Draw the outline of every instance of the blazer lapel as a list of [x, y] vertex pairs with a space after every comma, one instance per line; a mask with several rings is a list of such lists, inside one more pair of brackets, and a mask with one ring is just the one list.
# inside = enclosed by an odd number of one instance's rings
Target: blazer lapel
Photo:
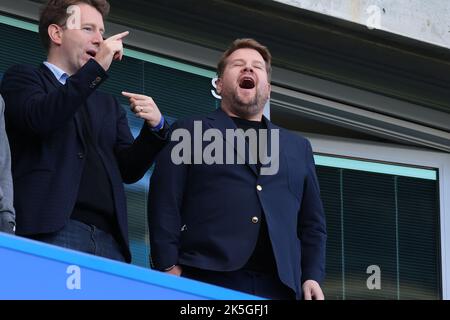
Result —
[[[63, 86], [56, 78], [52, 72], [43, 64], [40, 64], [40, 69], [44, 77], [47, 81], [49, 85], [48, 86], [49, 90], [52, 86], [55, 90], [56, 89], [60, 87]], [[84, 145], [84, 141], [82, 132], [81, 121], [81, 116], [80, 111], [79, 111], [75, 113], [74, 120], [77, 133]]]
[[271, 122], [265, 117], [263, 115], [263, 121], [265, 122], [267, 130], [266, 149], [260, 154], [262, 167], [261, 165], [262, 174], [263, 172], [262, 176], [266, 175], [269, 176], [273, 175], [277, 173], [280, 167], [280, 162], [282, 158], [282, 154], [283, 150], [280, 146], [282, 145], [282, 138], [281, 134], [280, 129]]
[[45, 78], [49, 83], [52, 87], [57, 88], [63, 85], [56, 79], [56, 78], [52, 72], [43, 64], [41, 64], [40, 67], [40, 69]]
[[[236, 130], [237, 128], [235, 124], [231, 118], [219, 107], [216, 111], [208, 116], [207, 119], [212, 120], [212, 122], [206, 124], [211, 128], [215, 128], [221, 131], [223, 139], [224, 139], [225, 143], [232, 145], [237, 154], [237, 156], [245, 160], [245, 164], [249, 166], [252, 171], [257, 175], [259, 175], [256, 168], [254, 159], [250, 160], [251, 152], [247, 152], [244, 150], [239, 150], [236, 141], [228, 141], [226, 133], [226, 129]], [[246, 150], [250, 150], [248, 144], [246, 141]], [[243, 135], [239, 139], [243, 139]]]

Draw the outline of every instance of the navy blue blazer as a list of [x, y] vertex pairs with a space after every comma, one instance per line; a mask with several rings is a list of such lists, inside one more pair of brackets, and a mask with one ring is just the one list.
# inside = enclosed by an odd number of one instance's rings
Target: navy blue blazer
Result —
[[[197, 164], [189, 165], [173, 163], [171, 159], [172, 148], [180, 142], [172, 141], [158, 155], [154, 172], [152, 176], [148, 210], [152, 267], [162, 270], [175, 264], [181, 264], [203, 269], [218, 271], [233, 271], [243, 267], [253, 252], [257, 241], [261, 219], [259, 215], [264, 212], [280, 278], [282, 282], [294, 290], [298, 298], [302, 297], [301, 286], [304, 281], [311, 279], [320, 282], [324, 279], [326, 234], [325, 219], [310, 143], [303, 137], [276, 126], [264, 117], [268, 130], [279, 129], [279, 172], [274, 175], [258, 175], [254, 164], [246, 156], [246, 164]], [[177, 132], [176, 128], [186, 128], [194, 138], [194, 120], [202, 120], [202, 132], [211, 128], [219, 129], [225, 138], [225, 129], [236, 129], [234, 122], [219, 108], [213, 113], [204, 117], [179, 121], [173, 126], [172, 139]]]
[[128, 230], [126, 201], [123, 183], [133, 183], [140, 179], [150, 167], [156, 155], [164, 145], [167, 139], [167, 132], [161, 136], [154, 133], [144, 124], [138, 137], [134, 140], [130, 131], [125, 112], [113, 96], [100, 92], [96, 89], [107, 77], [106, 71], [92, 58], [75, 74], [69, 78], [64, 86], [60, 84], [48, 68], [43, 64], [38, 68], [22, 65], [13, 66], [4, 75], [0, 90], [6, 104], [5, 115], [7, 131], [11, 146], [14, 193], [14, 203], [16, 211], [17, 226], [16, 233], [22, 235], [54, 232], [63, 228], [71, 215], [76, 201], [85, 160], [86, 145], [81, 130], [81, 120], [80, 107], [86, 103], [91, 122], [93, 136], [97, 143], [100, 156], [111, 182], [116, 213], [127, 261], [132, 261], [128, 245]]

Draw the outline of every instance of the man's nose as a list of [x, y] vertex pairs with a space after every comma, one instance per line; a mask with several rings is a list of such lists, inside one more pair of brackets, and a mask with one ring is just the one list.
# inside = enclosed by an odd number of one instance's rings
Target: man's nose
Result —
[[251, 72], [252, 74], [253, 70], [253, 67], [250, 65], [245, 65], [243, 69], [242, 68], [242, 72]]
[[92, 42], [94, 44], [98, 44], [98, 45], [102, 43], [104, 40], [103, 41], [103, 36], [101, 32], [99, 31], [98, 31], [93, 35]]

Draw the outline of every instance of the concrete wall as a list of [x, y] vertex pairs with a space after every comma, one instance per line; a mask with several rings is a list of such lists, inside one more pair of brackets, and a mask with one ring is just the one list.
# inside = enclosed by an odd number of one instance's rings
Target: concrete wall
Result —
[[443, 47], [450, 48], [450, 0], [274, 0], [274, 1], [346, 20], [365, 25], [371, 29], [379, 29], [396, 34]]

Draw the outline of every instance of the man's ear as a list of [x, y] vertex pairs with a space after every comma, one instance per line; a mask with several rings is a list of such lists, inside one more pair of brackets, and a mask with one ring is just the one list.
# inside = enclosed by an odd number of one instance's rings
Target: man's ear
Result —
[[217, 78], [216, 83], [216, 92], [220, 95], [222, 90], [223, 84], [222, 80], [219, 76], [219, 78]]
[[55, 44], [57, 45], [61, 45], [62, 43], [62, 28], [59, 26], [55, 24], [50, 24], [48, 27], [48, 33], [50, 40], [50, 42]]
[[271, 85], [272, 84], [268, 83], [268, 99], [270, 99], [271, 89]]

